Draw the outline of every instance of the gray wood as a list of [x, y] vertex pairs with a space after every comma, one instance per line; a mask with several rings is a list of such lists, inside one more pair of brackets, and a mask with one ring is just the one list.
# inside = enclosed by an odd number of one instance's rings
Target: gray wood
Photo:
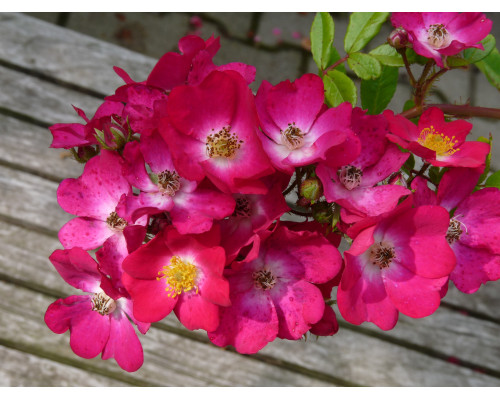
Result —
[[41, 174], [55, 180], [60, 180], [81, 175], [84, 165], [77, 162], [70, 156], [69, 150], [49, 148], [52, 141], [52, 136], [48, 130], [19, 120], [12, 117], [5, 116], [0, 114], [0, 126], [2, 126], [0, 133], [1, 146], [0, 147], [0, 163], [6, 163], [14, 165], [18, 168], [23, 168], [32, 173]]
[[[97, 108], [102, 102], [97, 98], [64, 88], [55, 84], [0, 66], [0, 84], [2, 88], [0, 92], [0, 107], [6, 108], [50, 124], [59, 123], [71, 123], [75, 122], [82, 123], [85, 121], [77, 115], [72, 106], [73, 105], [84, 110], [89, 118], [93, 116]], [[3, 22], [0, 19], [0, 28]]]
[[483, 314], [487, 317], [495, 319], [500, 323], [500, 282], [489, 282], [485, 285], [482, 285], [478, 291], [472, 294], [466, 294], [461, 292], [450, 283], [450, 288], [444, 300], [445, 302], [458, 307], [462, 307], [466, 310], [471, 310]]
[[0, 346], [0, 358], [2, 361], [2, 367], [0, 370], [0, 386], [34, 387], [60, 386], [64, 387], [87, 386], [97, 387], [108, 386], [126, 386], [125, 383], [82, 370], [71, 366], [65, 365], [24, 352]]
[[124, 82], [113, 71], [113, 66], [118, 66], [125, 69], [135, 81], [145, 80], [157, 60], [145, 56], [73, 31], [62, 28], [23, 14], [9, 13], [1, 13], [0, 18], [0, 60], [5, 60], [11, 63], [40, 72], [53, 77], [107, 94], [111, 93]]
[[129, 374], [120, 370], [114, 360], [102, 361], [97, 358], [89, 360], [82, 359], [73, 354], [69, 346], [69, 332], [61, 335], [51, 333], [42, 319], [47, 307], [56, 299], [0, 280], [0, 289], [4, 298], [0, 306], [3, 322], [0, 326], [0, 340], [14, 342], [21, 347], [29, 347], [50, 354], [62, 360], [68, 359], [103, 370], [113, 371], [121, 376], [138, 378], [156, 385], [171, 386], [328, 386], [328, 383], [299, 374], [280, 369], [268, 364], [249, 359], [213, 346], [189, 340], [177, 335], [158, 329], [152, 329], [145, 335], [139, 334], [145, 354], [145, 364], [139, 371]]
[[[342, 328], [337, 335], [329, 338], [321, 338], [317, 341], [312, 337], [307, 341], [288, 341], [276, 340], [258, 354], [271, 356], [294, 364], [365, 385], [452, 385], [450, 386], [500, 384], [500, 380], [483, 375], [466, 368], [462, 368], [398, 346]], [[458, 349], [462, 358], [492, 367], [498, 367], [497, 325], [478, 320], [441, 308], [437, 313], [444, 322], [440, 325], [430, 320], [403, 320], [403, 325], [388, 334], [396, 333], [395, 337], [403, 337], [413, 343], [422, 342], [431, 349], [451, 351], [453, 356]], [[53, 249], [61, 248], [57, 239], [42, 235], [11, 225], [0, 222], [0, 263], [2, 272], [21, 284], [29, 285], [36, 281], [40, 290], [77, 294], [77, 292], [63, 281], [47, 259]], [[446, 315], [451, 322], [455, 319], [455, 329], [462, 329], [461, 335], [450, 334], [449, 330], [439, 333], [446, 321]], [[173, 316], [162, 322], [168, 326], [177, 327], [187, 332]], [[159, 352], [169, 353], [169, 349], [165, 348]], [[200, 337], [206, 338], [205, 333], [199, 332]]]
[[31, 174], [6, 167], [0, 165], [0, 193], [2, 193], [0, 204], [0, 213], [8, 217], [17, 218], [28, 224], [40, 225], [43, 229], [50, 229], [58, 231], [63, 224], [73, 217], [61, 209], [57, 203], [56, 193], [58, 184]]

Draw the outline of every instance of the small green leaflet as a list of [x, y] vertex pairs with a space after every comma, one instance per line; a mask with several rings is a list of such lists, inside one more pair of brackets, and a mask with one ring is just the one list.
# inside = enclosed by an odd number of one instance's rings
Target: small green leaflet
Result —
[[485, 186], [488, 187], [492, 187], [499, 188], [500, 190], [500, 171], [498, 171], [489, 176], [485, 183]]
[[469, 48], [464, 51], [464, 59], [471, 63], [475, 63], [483, 59], [489, 55], [495, 47], [496, 41], [493, 35], [489, 34], [486, 38], [481, 41], [481, 43], [484, 47], [484, 51], [476, 48]]
[[401, 55], [397, 52], [398, 51], [386, 43], [381, 45], [369, 52], [369, 54], [376, 58], [381, 64], [394, 67], [403, 67], [404, 65], [403, 59]]
[[357, 100], [357, 92], [353, 81], [345, 74], [337, 70], [332, 70], [323, 76], [323, 80], [325, 89], [325, 96], [327, 103], [331, 107], [335, 107], [344, 102], [348, 101], [354, 106]]
[[482, 136], [478, 137], [478, 141], [489, 144], [490, 146], [490, 151], [487, 156], [486, 159], [485, 164], [485, 168], [478, 181], [478, 184], [482, 184], [485, 180], [490, 170], [491, 157], [493, 148], [492, 142], [493, 140], [491, 132], [488, 139]]
[[315, 61], [319, 69], [322, 71], [328, 67], [331, 56], [333, 40], [334, 40], [334, 22], [331, 16], [328, 12], [321, 12], [316, 14], [315, 18], [312, 25], [310, 34], [311, 42], [311, 49], [314, 61]]
[[361, 83], [361, 92], [360, 90], [362, 108], [368, 110], [368, 114], [379, 114], [385, 109], [393, 97], [396, 90], [399, 76], [397, 67], [383, 66], [381, 74], [379, 78], [374, 80], [363, 80]]
[[480, 61], [475, 64], [483, 73], [491, 84], [495, 87], [500, 90], [500, 54], [497, 48], [494, 48], [489, 55]]
[[355, 12], [351, 14], [349, 23], [344, 41], [344, 49], [349, 54], [359, 51], [367, 45], [373, 37], [377, 35], [382, 25], [386, 20], [390, 13], [386, 12]]
[[349, 57], [347, 61], [350, 68], [355, 72], [357, 76], [364, 80], [374, 79], [380, 76], [381, 72], [381, 65], [377, 59], [367, 54], [357, 52], [349, 55]]

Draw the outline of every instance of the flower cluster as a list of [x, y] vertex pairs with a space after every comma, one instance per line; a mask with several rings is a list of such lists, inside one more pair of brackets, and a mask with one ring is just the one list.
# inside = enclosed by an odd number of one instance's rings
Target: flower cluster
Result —
[[[142, 348], [133, 325], [144, 335], [151, 324], [173, 313], [188, 330], [203, 329], [216, 346], [233, 346], [239, 353], [255, 353], [275, 339], [299, 340], [307, 334], [329, 336], [339, 331], [332, 305], [336, 304], [343, 318], [354, 325], [369, 321], [386, 330], [394, 328], [400, 312], [415, 319], [427, 316], [437, 310], [451, 280], [462, 292], [473, 293], [481, 284], [500, 278], [500, 190], [478, 187], [491, 144], [465, 140], [473, 125], [463, 120], [450, 121], [439, 108], [431, 107], [422, 112], [418, 124], [390, 110], [374, 114], [344, 101], [329, 108], [322, 75], [306, 74], [292, 82], [287, 80], [276, 85], [264, 81], [254, 96], [249, 86], [255, 79], [255, 67], [239, 63], [215, 65], [212, 59], [220, 47], [218, 39], [187, 36], [179, 40], [179, 51], [163, 55], [144, 82], [135, 82], [123, 69], [114, 68], [125, 84], [108, 96], [91, 119], [75, 108], [84, 123], [52, 125], [53, 147], [69, 149], [85, 166], [81, 177], [64, 179], [56, 195], [62, 209], [75, 216], [61, 228], [58, 235], [64, 250], [56, 250], [49, 259], [66, 282], [87, 294], [56, 300], [48, 309], [44, 319], [51, 330], [60, 334], [70, 329], [70, 347], [80, 357], [113, 357], [124, 370], [135, 371], [143, 364]], [[489, 32], [483, 15], [462, 16], [394, 13], [391, 22], [406, 29], [414, 49], [442, 67], [441, 57], [474, 45]], [[342, 255], [338, 248], [341, 241], [352, 244]], [[284, 221], [284, 215], [295, 215], [304, 222]], [[469, 23], [475, 35], [467, 36], [463, 23]], [[415, 157], [420, 158], [421, 169], [415, 167]], [[337, 287], [336, 298], [332, 300], [332, 288]]]

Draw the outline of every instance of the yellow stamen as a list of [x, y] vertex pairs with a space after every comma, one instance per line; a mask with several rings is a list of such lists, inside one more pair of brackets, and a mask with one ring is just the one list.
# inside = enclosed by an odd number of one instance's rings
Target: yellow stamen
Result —
[[420, 133], [420, 135], [417, 141], [419, 144], [427, 148], [435, 151], [437, 156], [449, 156], [461, 149], [453, 147], [459, 142], [455, 140], [455, 136], [449, 137], [445, 136], [441, 133], [436, 132], [432, 125], [428, 128], [424, 128]]
[[167, 297], [175, 297], [180, 294], [195, 289], [196, 294], [198, 294], [198, 288], [196, 284], [197, 270], [196, 266], [186, 261], [184, 261], [178, 256], [173, 256], [170, 260], [169, 265], [163, 267], [163, 270], [159, 271], [157, 279], [158, 280], [165, 278], [167, 285], [165, 291], [170, 292]]

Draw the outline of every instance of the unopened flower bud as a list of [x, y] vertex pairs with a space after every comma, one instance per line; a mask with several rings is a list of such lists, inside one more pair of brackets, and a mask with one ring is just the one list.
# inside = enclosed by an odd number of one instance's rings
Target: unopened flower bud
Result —
[[311, 205], [311, 201], [308, 199], [304, 197], [300, 197], [297, 201], [296, 204], [301, 207], [306, 208], [310, 207]]
[[318, 202], [313, 205], [312, 208], [313, 217], [317, 222], [330, 224], [333, 216], [334, 212], [332, 205], [324, 201], [320, 202]]
[[387, 39], [389, 45], [397, 49], [400, 49], [408, 46], [409, 41], [408, 40], [408, 34], [406, 30], [402, 28], [397, 28], [391, 32]]
[[323, 190], [321, 182], [318, 178], [309, 178], [304, 180], [300, 186], [299, 196], [308, 200], [313, 203], [319, 199], [323, 194]]

